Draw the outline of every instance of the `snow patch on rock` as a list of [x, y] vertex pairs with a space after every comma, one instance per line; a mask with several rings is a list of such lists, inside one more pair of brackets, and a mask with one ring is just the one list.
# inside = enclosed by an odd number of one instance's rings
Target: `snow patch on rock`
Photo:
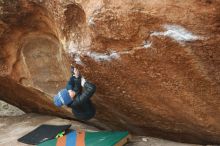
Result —
[[95, 25], [94, 18], [93, 17], [89, 17], [88, 22], [89, 27], [90, 26]]
[[87, 52], [87, 56], [91, 57], [93, 59], [98, 62], [103, 61], [109, 61], [120, 58], [120, 54], [116, 52], [111, 52], [110, 54], [104, 53], [106, 54], [94, 52]]
[[146, 40], [139, 46], [134, 47], [130, 50], [124, 51], [117, 51], [119, 52], [113, 51], [105, 53], [100, 53], [92, 51], [89, 50], [89, 47], [79, 49], [79, 46], [75, 43], [71, 41], [68, 45], [67, 50], [68, 53], [71, 54], [77, 64], [84, 66], [84, 64], [81, 59], [82, 56], [87, 56], [91, 58], [97, 62], [102, 62], [107, 61], [109, 62], [113, 60], [119, 59], [121, 55], [128, 54], [132, 54], [136, 51], [142, 49], [146, 49], [151, 47], [152, 43], [153, 42], [147, 41]]
[[154, 32], [150, 35], [153, 36], [165, 36], [169, 37], [182, 44], [184, 42], [189, 42], [199, 40], [203, 39], [202, 38], [202, 37], [195, 35], [181, 26], [177, 25], [167, 25], [167, 24], [163, 26], [166, 31], [162, 32]]
[[151, 47], [152, 43], [153, 42], [145, 41], [143, 43], [143, 47], [146, 49]]
[[78, 45], [72, 41], [70, 41], [68, 46], [67, 49], [68, 53], [73, 54], [79, 54], [80, 52], [78, 48]]
[[74, 59], [76, 63], [77, 64], [83, 66], [84, 66], [84, 64], [81, 59], [79, 55], [75, 55]]

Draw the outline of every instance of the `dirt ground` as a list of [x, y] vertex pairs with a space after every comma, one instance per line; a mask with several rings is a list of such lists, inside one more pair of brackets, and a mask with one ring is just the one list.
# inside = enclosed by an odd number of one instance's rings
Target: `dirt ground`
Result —
[[[68, 124], [72, 124], [71, 129], [78, 130], [85, 129], [83, 130], [92, 131], [98, 131], [99, 129], [89, 125], [74, 121], [67, 120], [55, 117], [50, 116], [46, 116], [35, 114], [24, 114], [19, 116], [1, 117], [0, 118], [1, 123], [0, 124], [0, 146], [30, 146], [17, 141], [17, 139], [21, 137], [37, 127], [38, 126], [42, 124], [51, 124], [55, 125]], [[200, 146], [198, 145], [186, 144], [178, 143], [170, 141], [159, 139], [158, 138], [135, 136], [136, 137], [132, 137], [130, 141], [126, 146]]]

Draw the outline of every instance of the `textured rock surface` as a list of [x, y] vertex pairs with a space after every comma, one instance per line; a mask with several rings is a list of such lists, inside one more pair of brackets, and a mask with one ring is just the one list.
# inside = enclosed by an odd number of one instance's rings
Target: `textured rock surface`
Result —
[[97, 119], [102, 123], [113, 129], [127, 129], [135, 134], [156, 136], [181, 141], [199, 143], [220, 143], [220, 118], [219, 114], [220, 110], [220, 53], [219, 49], [220, 35], [220, 2], [216, 0], [191, 0], [187, 1], [167, 0], [152, 1], [148, 0], [120, 0], [116, 1], [110, 0], [81, 0], [71, 1], [53, 0], [49, 1], [43, 0], [1, 0], [0, 11], [1, 17], [0, 26], [0, 43], [1, 47], [0, 56], [0, 98], [18, 107], [27, 112], [37, 112], [63, 116], [71, 116], [67, 109], [59, 110], [53, 106], [51, 96], [64, 86], [69, 74], [67, 68], [71, 61], [66, 57], [64, 50], [72, 55], [73, 60], [79, 67], [84, 76], [96, 84], [98, 88], [96, 95], [93, 99], [97, 107]]
[[0, 116], [17, 116], [25, 114], [23, 111], [16, 107], [6, 103], [6, 102], [0, 100]]

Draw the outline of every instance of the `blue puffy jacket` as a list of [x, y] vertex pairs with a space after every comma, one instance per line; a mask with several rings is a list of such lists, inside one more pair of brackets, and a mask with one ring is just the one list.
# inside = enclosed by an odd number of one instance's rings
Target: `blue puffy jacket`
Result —
[[[56, 106], [59, 106], [66, 105], [71, 108], [72, 108], [72, 111], [76, 118], [82, 120], [88, 120], [95, 116], [96, 110], [91, 100], [91, 98], [95, 92], [96, 90], [96, 86], [93, 84], [89, 82], [85, 82], [84, 87], [82, 92], [81, 81], [81, 77], [77, 78], [73, 76], [72, 76], [68, 82], [66, 86], [66, 89], [62, 89], [54, 98], [54, 102]], [[75, 91], [76, 95], [76, 97], [72, 100], [68, 92], [68, 90], [72, 90]]]

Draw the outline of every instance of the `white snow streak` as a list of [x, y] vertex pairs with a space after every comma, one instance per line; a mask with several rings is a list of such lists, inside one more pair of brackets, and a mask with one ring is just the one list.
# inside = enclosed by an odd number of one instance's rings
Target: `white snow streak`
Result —
[[94, 18], [93, 17], [89, 17], [88, 21], [88, 25], [93, 26], [91, 25], [95, 25]]
[[67, 49], [68, 53], [71, 54], [77, 64], [84, 66], [84, 64], [81, 60], [82, 55], [83, 56], [87, 56], [93, 59], [98, 62], [108, 61], [109, 62], [113, 60], [119, 59], [121, 55], [126, 54], [132, 54], [136, 51], [142, 49], [146, 49], [151, 47], [152, 43], [153, 42], [145, 41], [144, 41], [142, 45], [135, 47], [134, 46], [131, 50], [125, 51], [118, 51], [120, 52], [113, 51], [106, 53], [101, 53], [90, 51], [88, 49], [89, 47], [84, 48], [80, 49], [79, 50], [79, 46], [72, 41], [70, 42], [69, 43]]
[[110, 54], [106, 54], [94, 52], [87, 52], [87, 54], [85, 54], [93, 59], [98, 62], [103, 61], [109, 61], [120, 58], [120, 55], [116, 52], [111, 52]]
[[181, 26], [177, 25], [164, 25], [164, 29], [167, 31], [161, 32], [154, 32], [150, 35], [153, 36], [166, 36], [171, 38], [180, 43], [187, 42], [189, 42], [202, 39], [202, 37], [198, 36], [195, 35], [190, 32]]
[[152, 43], [153, 42], [145, 41], [143, 43], [144, 45], [142, 46], [146, 49], [151, 47]]

